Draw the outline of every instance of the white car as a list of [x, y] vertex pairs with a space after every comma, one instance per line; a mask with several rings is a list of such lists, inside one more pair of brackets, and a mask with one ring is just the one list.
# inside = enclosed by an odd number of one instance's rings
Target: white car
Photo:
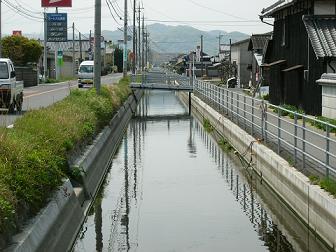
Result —
[[16, 107], [17, 111], [22, 111], [23, 97], [23, 82], [16, 81], [16, 75], [14, 66], [11, 60], [6, 58], [0, 58], [0, 110], [5, 109], [10, 113], [14, 112]]
[[84, 61], [80, 64], [78, 74], [78, 87], [80, 88], [87, 87], [91, 87], [93, 86], [94, 72], [94, 61]]

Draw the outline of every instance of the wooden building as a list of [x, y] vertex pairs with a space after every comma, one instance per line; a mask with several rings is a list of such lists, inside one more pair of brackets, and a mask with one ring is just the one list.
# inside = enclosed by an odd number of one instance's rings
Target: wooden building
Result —
[[262, 10], [261, 19], [270, 18], [274, 18], [274, 25], [273, 38], [268, 45], [266, 53], [267, 57], [264, 66], [270, 73], [270, 102], [276, 104], [290, 104], [301, 108], [309, 114], [320, 115], [322, 111], [322, 95], [321, 86], [316, 83], [323, 73], [331, 72], [335, 72], [336, 46], [336, 0], [280, 0], [269, 7]]
[[255, 34], [251, 36], [249, 42], [248, 46], [248, 50], [250, 53], [251, 61], [251, 65], [248, 67], [250, 72], [250, 82], [253, 87], [257, 87], [260, 83], [260, 81], [266, 77], [267, 81], [266, 81], [268, 86], [268, 77], [267, 72], [263, 73], [262, 68], [262, 64], [264, 60], [263, 60], [268, 42], [272, 37], [272, 32], [268, 32], [270, 33], [260, 34]]

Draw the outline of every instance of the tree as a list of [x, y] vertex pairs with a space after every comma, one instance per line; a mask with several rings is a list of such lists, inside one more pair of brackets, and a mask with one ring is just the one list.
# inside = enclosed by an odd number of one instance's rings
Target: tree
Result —
[[121, 73], [123, 70], [123, 50], [117, 47], [115, 50], [114, 55], [115, 58], [114, 59], [115, 64], [118, 68], [118, 72]]
[[13, 61], [15, 65], [22, 66], [28, 63], [37, 63], [42, 54], [43, 49], [37, 40], [31, 39], [21, 36], [9, 36], [2, 39], [3, 55], [4, 57], [9, 58]]

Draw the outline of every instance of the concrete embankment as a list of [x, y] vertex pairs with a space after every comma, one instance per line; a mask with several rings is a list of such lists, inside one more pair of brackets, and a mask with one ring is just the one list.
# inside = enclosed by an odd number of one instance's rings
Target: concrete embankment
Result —
[[[295, 213], [311, 230], [331, 247], [335, 251], [336, 241], [336, 199], [317, 185], [312, 185], [309, 179], [293, 167], [285, 160], [266, 146], [259, 142], [249, 134], [194, 95], [192, 95], [192, 108], [203, 117], [208, 119], [216, 131], [225, 137], [239, 153], [247, 153], [243, 156], [247, 162], [251, 163], [255, 170], [260, 176], [270, 187]], [[180, 97], [187, 103], [188, 99], [188, 95], [180, 93]]]
[[92, 145], [88, 146], [83, 155], [76, 160], [72, 167], [80, 172], [81, 179], [81, 183], [73, 183], [69, 180], [65, 180], [63, 184], [51, 199], [48, 205], [26, 226], [22, 232], [14, 237], [12, 246], [4, 251], [67, 251], [71, 250], [72, 245], [87, 215], [91, 205], [102, 183], [110, 165], [110, 161], [117, 149], [129, 121], [136, 110], [138, 101], [141, 99], [143, 93], [139, 91], [132, 94], [119, 110], [111, 121], [97, 137]]

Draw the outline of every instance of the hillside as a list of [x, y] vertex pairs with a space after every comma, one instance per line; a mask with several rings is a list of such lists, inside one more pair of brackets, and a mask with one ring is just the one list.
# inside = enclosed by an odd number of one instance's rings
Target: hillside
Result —
[[[228, 43], [230, 38], [234, 42], [239, 40], [246, 39], [249, 35], [238, 32], [234, 32], [228, 33], [224, 31], [215, 30], [207, 32], [199, 30], [189, 26], [170, 26], [162, 24], [153, 24], [148, 26], [148, 30], [150, 34], [150, 40], [152, 49], [158, 52], [167, 53], [183, 53], [188, 52], [196, 48], [197, 45], [200, 45], [200, 36], [203, 35], [204, 37], [204, 51], [209, 54], [213, 55], [218, 53], [218, 37], [220, 33], [223, 37], [222, 38], [222, 43]], [[115, 41], [123, 39], [123, 33], [120, 31], [110, 31], [104, 30], [102, 33], [106, 40], [110, 40]]]

